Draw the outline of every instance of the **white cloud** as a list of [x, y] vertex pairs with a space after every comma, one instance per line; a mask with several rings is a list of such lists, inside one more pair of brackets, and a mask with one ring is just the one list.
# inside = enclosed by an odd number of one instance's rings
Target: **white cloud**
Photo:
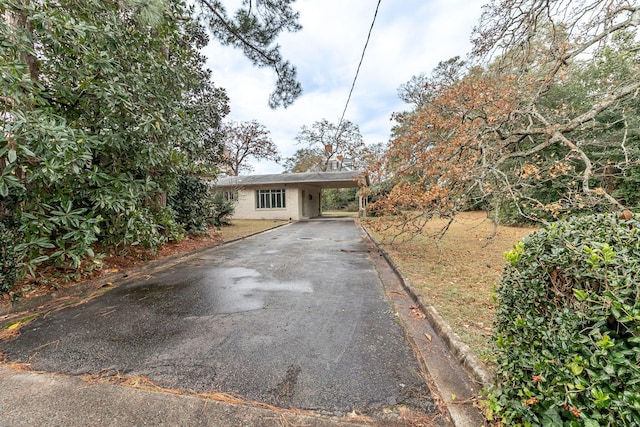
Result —
[[[268, 97], [273, 88], [275, 78], [269, 70], [254, 68], [238, 51], [218, 45], [215, 41], [205, 50], [215, 83], [227, 89], [230, 99], [232, 120], [256, 120], [266, 126], [284, 156], [290, 156], [296, 151], [295, 138], [301, 127], [322, 119], [337, 123], [344, 108], [376, 6], [377, 0], [298, 0], [293, 7], [300, 12], [302, 31], [280, 36], [283, 56], [296, 66], [305, 93], [288, 109], [270, 110], [267, 104]], [[382, 0], [377, 18], [345, 118], [358, 124], [367, 143], [388, 141], [392, 124], [390, 115], [405, 108], [397, 96], [397, 89], [414, 75], [431, 72], [438, 62], [459, 55], [464, 57], [470, 49], [469, 38], [481, 12], [482, 0]], [[256, 163], [254, 173], [277, 173], [282, 171], [282, 167], [273, 163]]]

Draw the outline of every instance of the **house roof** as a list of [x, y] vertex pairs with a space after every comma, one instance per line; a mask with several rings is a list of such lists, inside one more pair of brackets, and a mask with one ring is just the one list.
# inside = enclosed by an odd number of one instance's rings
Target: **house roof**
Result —
[[331, 172], [316, 172], [294, 173], [238, 176], [232, 176], [220, 178], [213, 183], [217, 187], [243, 187], [250, 186], [300, 183], [319, 186], [323, 188], [340, 188], [357, 187], [363, 185], [369, 185], [368, 176], [362, 171], [333, 171]]

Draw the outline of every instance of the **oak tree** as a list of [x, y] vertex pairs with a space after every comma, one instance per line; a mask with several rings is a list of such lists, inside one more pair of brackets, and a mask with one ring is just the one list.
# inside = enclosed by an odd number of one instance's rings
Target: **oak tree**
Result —
[[286, 158], [284, 164], [283, 163], [285, 173], [298, 173], [307, 172], [317, 167], [317, 165], [322, 164], [323, 159], [321, 155], [319, 155], [317, 150], [309, 148], [300, 148], [290, 157]]
[[616, 210], [633, 201], [623, 184], [637, 175], [638, 154], [638, 94], [640, 82], [636, 33], [640, 12], [635, 2], [595, 0], [586, 2], [522, 0], [489, 2], [475, 31], [472, 65], [463, 73], [443, 73], [438, 69], [420, 88], [418, 102], [411, 111], [396, 114], [397, 126], [383, 164], [385, 172], [393, 174], [395, 181], [391, 192], [378, 203], [377, 208], [421, 221], [433, 215], [449, 216], [479, 203], [491, 203], [496, 213], [505, 208], [531, 220], [547, 219], [582, 210]]
[[322, 171], [327, 171], [332, 163], [336, 165], [338, 170], [342, 169], [343, 163], [346, 160], [357, 163], [360, 159], [366, 146], [365, 145], [358, 126], [350, 121], [345, 120], [338, 124], [330, 123], [327, 119], [322, 119], [309, 126], [303, 126], [296, 137], [298, 144], [304, 145], [314, 157], [318, 159], [318, 163], [315, 166]]
[[248, 162], [248, 160], [270, 160], [278, 162], [280, 158], [278, 147], [272, 140], [269, 132], [265, 126], [254, 120], [253, 121], [235, 122], [228, 123], [223, 126], [225, 158], [224, 168], [228, 175], [236, 176], [243, 172], [249, 172], [254, 169]]

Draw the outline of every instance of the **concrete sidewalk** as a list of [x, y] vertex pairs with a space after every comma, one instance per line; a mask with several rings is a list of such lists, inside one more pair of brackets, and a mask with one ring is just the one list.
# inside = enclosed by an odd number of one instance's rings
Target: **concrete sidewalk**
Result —
[[17, 371], [0, 366], [0, 426], [114, 426], [201, 426], [234, 427], [244, 426], [265, 427], [277, 426], [348, 427], [370, 425], [336, 418], [316, 416], [281, 410], [277, 411], [246, 405], [230, 404], [203, 398], [143, 390], [125, 386], [86, 382], [79, 378], [46, 373]]

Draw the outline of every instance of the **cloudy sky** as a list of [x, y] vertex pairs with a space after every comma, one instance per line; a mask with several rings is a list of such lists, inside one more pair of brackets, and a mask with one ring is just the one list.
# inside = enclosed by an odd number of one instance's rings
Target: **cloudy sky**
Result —
[[[255, 68], [240, 52], [212, 41], [205, 51], [215, 84], [226, 89], [230, 98], [231, 112], [227, 119], [238, 121], [255, 120], [265, 125], [284, 157], [291, 157], [301, 146], [296, 144], [295, 138], [303, 125], [309, 126], [322, 119], [337, 124], [344, 109], [374, 14], [378, 0], [297, 0], [293, 7], [300, 12], [301, 31], [282, 35], [279, 40], [283, 56], [297, 67], [299, 80], [303, 87], [303, 94], [294, 104], [286, 109], [271, 110], [268, 106], [268, 97], [274, 88], [275, 76], [270, 70]], [[344, 118], [358, 125], [366, 143], [387, 142], [392, 125], [391, 114], [407, 108], [397, 96], [398, 87], [415, 75], [431, 72], [438, 62], [457, 55], [464, 57], [470, 50], [471, 31], [480, 17], [483, 0], [382, 0], [356, 84]], [[253, 162], [254, 174], [281, 173], [284, 167], [273, 162]]]

